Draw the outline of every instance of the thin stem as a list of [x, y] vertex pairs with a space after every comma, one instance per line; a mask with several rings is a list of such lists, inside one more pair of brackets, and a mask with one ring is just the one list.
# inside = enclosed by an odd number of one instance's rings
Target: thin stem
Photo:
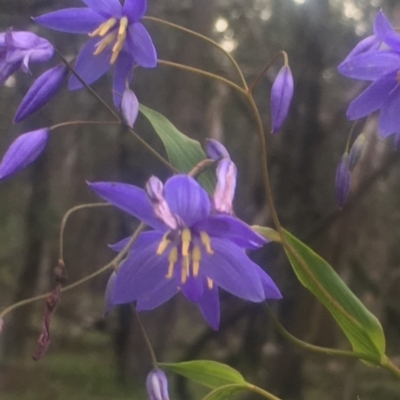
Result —
[[276, 317], [268, 305], [265, 303], [263, 307], [268, 316], [272, 321], [279, 333], [290, 342], [295, 345], [306, 350], [316, 353], [331, 356], [335, 356], [351, 358], [360, 359], [380, 365], [380, 360], [375, 357], [371, 356], [361, 353], [350, 351], [340, 350], [327, 348], [310, 344], [299, 339], [294, 336], [289, 332], [283, 326]]
[[346, 142], [345, 153], [348, 153], [350, 149], [350, 145], [353, 134], [356, 126], [358, 122], [358, 120], [356, 120], [352, 125]]
[[[113, 268], [120, 263], [136, 240], [139, 235], [144, 228], [146, 224], [141, 223], [136, 230], [128, 242], [124, 247], [118, 254], [118, 255], [107, 264], [95, 272], [73, 283], [62, 288], [60, 292], [65, 292], [70, 290], [90, 280], [111, 268]], [[46, 298], [51, 292], [44, 294], [40, 295], [27, 299], [15, 303], [4, 310], [0, 314], [0, 319], [3, 319], [7, 314], [16, 309], [22, 306], [27, 305], [32, 303]]]
[[391, 360], [387, 358], [382, 364], [382, 367], [389, 371], [395, 376], [400, 379], [400, 371], [399, 367], [394, 364]]
[[56, 124], [50, 127], [50, 131], [60, 128], [65, 127], [77, 125], [113, 125], [117, 126], [121, 124], [120, 122], [116, 121], [66, 121], [68, 122], [64, 122]]
[[214, 46], [226, 56], [230, 61], [236, 70], [238, 74], [244, 89], [247, 90], [247, 84], [241, 69], [236, 61], [231, 54], [224, 49], [224, 48], [214, 41], [206, 36], [189, 29], [162, 19], [157, 18], [148, 16], [145, 16], [143, 19], [160, 23], [173, 28], [180, 30], [184, 32], [192, 35]]
[[254, 392], [259, 394], [269, 400], [281, 400], [281, 399], [263, 389], [252, 384], [247, 384], [247, 389]]
[[247, 91], [238, 85], [231, 81], [218, 75], [196, 68], [185, 65], [178, 63], [173, 62], [164, 60], [158, 60], [159, 64], [172, 67], [196, 74], [205, 76], [212, 79], [216, 80], [229, 86], [233, 88], [242, 94], [246, 96], [247, 95]]
[[159, 365], [153, 348], [151, 342], [149, 338], [142, 322], [136, 309], [133, 304], [131, 304], [131, 308], [138, 322], [141, 331], [144, 338], [150, 354], [152, 362], [152, 364], [154, 368], [158, 368]]
[[195, 178], [218, 163], [220, 161], [218, 160], [206, 159], [201, 161], [188, 172], [188, 175], [194, 178]]

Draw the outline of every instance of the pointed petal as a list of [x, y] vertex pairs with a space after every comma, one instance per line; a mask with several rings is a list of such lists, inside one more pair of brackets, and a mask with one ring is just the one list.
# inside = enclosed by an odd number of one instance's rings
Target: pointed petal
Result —
[[261, 280], [262, 286], [263, 286], [265, 299], [273, 299], [278, 300], [282, 298], [282, 295], [280, 291], [269, 275], [260, 267], [256, 265], [259, 276]]
[[359, 42], [347, 56], [344, 61], [340, 64], [342, 64], [346, 62], [351, 58], [357, 55], [370, 51], [378, 50], [381, 44], [381, 40], [376, 37], [378, 36], [374, 35], [371, 35], [364, 39]]
[[42, 152], [46, 146], [49, 134], [49, 130], [45, 128], [23, 134], [18, 137], [10, 146], [6, 152], [0, 165], [0, 181], [14, 174], [24, 168], [36, 159]]
[[214, 160], [218, 160], [220, 157], [230, 159], [230, 157], [229, 153], [225, 147], [221, 143], [216, 140], [212, 139], [207, 139], [206, 144], [206, 153], [208, 157]]
[[88, 33], [94, 31], [100, 24], [104, 22], [104, 18], [89, 8], [69, 8], [51, 12], [32, 19], [40, 25], [57, 31], [72, 33]]
[[392, 91], [382, 107], [378, 122], [378, 131], [380, 136], [384, 138], [399, 131], [400, 127], [400, 88], [397, 84], [397, 87]]
[[123, 14], [127, 16], [129, 20], [130, 23], [137, 22], [143, 17], [146, 11], [147, 7], [147, 0], [125, 0], [125, 2], [123, 8]]
[[115, 283], [117, 275], [115, 271], [111, 274], [111, 275], [107, 283], [105, 294], [104, 311], [103, 315], [105, 317], [110, 313], [114, 306], [112, 302], [112, 298], [115, 286]]
[[121, 265], [118, 271], [114, 292], [112, 300], [113, 304], [119, 304], [128, 303], [141, 298], [149, 293], [166, 279], [166, 275], [168, 268], [168, 252], [165, 252], [161, 255], [157, 255], [156, 252], [159, 244], [159, 240], [141, 247], [134, 252], [130, 252], [127, 258]]
[[263, 287], [256, 265], [248, 257], [243, 250], [228, 240], [212, 238], [211, 243], [211, 247], [214, 252], [212, 255], [206, 254], [202, 254], [200, 265], [201, 274], [213, 280], [215, 284], [230, 293], [238, 297], [255, 302], [260, 302], [265, 299]]
[[179, 290], [176, 283], [175, 279], [165, 279], [151, 291], [137, 299], [136, 309], [139, 311], [151, 310], [156, 308], [166, 302], [174, 296]]
[[14, 123], [20, 122], [41, 108], [56, 94], [69, 71], [67, 67], [63, 64], [62, 64], [48, 70], [38, 77], [27, 92], [20, 104], [14, 118]]
[[138, 187], [129, 184], [109, 182], [96, 182], [87, 184], [98, 196], [124, 211], [132, 215], [153, 228], [163, 231], [167, 230], [166, 226], [155, 218], [151, 205], [144, 190]]
[[217, 237], [231, 240], [240, 247], [248, 249], [258, 249], [268, 242], [262, 236], [255, 232], [252, 228], [242, 221], [234, 217], [222, 215], [217, 216], [212, 216], [194, 225], [193, 228], [197, 231], [205, 231], [209, 235], [213, 237]]
[[181, 286], [181, 288], [182, 292], [187, 299], [192, 302], [198, 302], [202, 296], [204, 288], [203, 279], [199, 277], [195, 278], [191, 275], [187, 278], [186, 283]]
[[220, 305], [218, 291], [218, 287], [214, 286], [211, 290], [207, 288], [204, 289], [203, 295], [197, 303], [198, 306], [203, 317], [213, 330], [219, 330], [220, 314]]
[[0, 84], [4, 83], [6, 80], [20, 68], [21, 62], [15, 63], [8, 63], [4, 60], [0, 60]]
[[137, 64], [143, 67], [148, 68], [152, 68], [156, 67], [157, 63], [157, 53], [151, 38], [145, 27], [140, 23], [133, 23], [128, 27], [129, 35], [127, 41], [130, 51]]
[[395, 72], [382, 77], [374, 82], [354, 100], [350, 104], [347, 110], [347, 118], [353, 120], [361, 118], [381, 108], [389, 94], [397, 85]]
[[119, 55], [116, 61], [114, 69], [113, 82], [113, 98], [114, 104], [116, 108], [120, 108], [122, 98], [125, 88], [125, 86], [131, 82], [133, 75], [133, 71], [134, 61], [132, 57], [128, 52], [122, 51]]
[[400, 54], [390, 51], [370, 51], [372, 52], [363, 53], [351, 58], [347, 62], [343, 62], [338, 68], [338, 71], [343, 75], [351, 78], [363, 80], [373, 80], [378, 79], [382, 76], [398, 70], [400, 69]]
[[[106, 48], [105, 50], [98, 55], [94, 56], [93, 54], [96, 48], [96, 44], [99, 42], [99, 38], [93, 38], [86, 43], [79, 53], [75, 65], [75, 69], [79, 76], [89, 85], [94, 82], [107, 72], [110, 67], [111, 51], [111, 47]], [[77, 90], [82, 88], [83, 86], [74, 75], [71, 75], [68, 86], [69, 90]]]
[[392, 27], [390, 23], [386, 17], [381, 10], [377, 14], [374, 21], [374, 32], [377, 37], [386, 44], [394, 50], [400, 52], [400, 37]]
[[177, 214], [188, 227], [199, 221], [208, 217], [210, 210], [210, 201], [207, 192], [192, 178], [186, 175], [176, 175], [169, 179], [164, 186], [165, 198], [172, 213]]
[[112, 18], [110, 17], [120, 18], [122, 15], [122, 7], [119, 0], [82, 0], [87, 6], [100, 15], [106, 18]]
[[236, 165], [229, 159], [222, 159], [218, 164], [216, 171], [217, 179], [217, 183], [212, 197], [213, 203], [213, 209], [217, 212], [230, 215], [233, 215], [233, 201], [236, 187], [237, 171]]

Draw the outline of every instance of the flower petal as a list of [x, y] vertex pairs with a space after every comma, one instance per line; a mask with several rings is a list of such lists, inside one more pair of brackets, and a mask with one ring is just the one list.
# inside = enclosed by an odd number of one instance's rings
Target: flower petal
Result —
[[[94, 82], [107, 72], [110, 67], [111, 51], [111, 47], [108, 47], [98, 55], [94, 56], [93, 54], [96, 48], [96, 44], [99, 42], [99, 38], [93, 38], [86, 43], [79, 53], [75, 65], [75, 69], [79, 76], [89, 85]], [[75, 75], [71, 75], [68, 86], [69, 90], [77, 90], [82, 88], [83, 86], [76, 77]]]
[[273, 299], [278, 300], [282, 298], [282, 295], [280, 291], [269, 275], [260, 267], [256, 265], [259, 276], [261, 280], [262, 286], [263, 286], [265, 299]]
[[197, 304], [202, 315], [211, 328], [215, 330], [219, 330], [220, 314], [220, 305], [218, 291], [218, 287], [214, 285], [211, 290], [206, 287], [204, 291], [202, 296], [197, 303]]
[[122, 15], [122, 7], [119, 0], [82, 0], [87, 6], [100, 15], [106, 18], [112, 18], [110, 17], [120, 18]]
[[214, 252], [212, 255], [204, 253], [201, 258], [200, 267], [201, 274], [213, 280], [215, 284], [230, 293], [238, 297], [255, 302], [260, 302], [265, 299], [263, 286], [256, 266], [248, 257], [243, 250], [228, 240], [213, 238], [211, 240], [211, 247]]
[[127, 16], [129, 20], [130, 23], [134, 22], [138, 22], [144, 15], [146, 11], [147, 7], [147, 0], [125, 0], [123, 8], [123, 14]]
[[104, 18], [89, 8], [69, 8], [52, 12], [33, 18], [34, 21], [40, 25], [57, 31], [72, 33], [88, 33], [94, 31], [100, 24], [104, 22]]
[[[130, 251], [135, 251], [135, 249], [140, 248], [144, 245], [146, 245], [151, 242], [153, 242], [159, 240], [160, 234], [160, 232], [156, 231], [145, 231], [147, 232], [142, 232], [138, 237], [130, 249]], [[131, 236], [129, 236], [115, 243], [108, 246], [110, 248], [114, 251], [119, 252], [123, 250], [123, 249], [127, 244], [131, 238]]]
[[0, 84], [4, 83], [7, 79], [19, 69], [21, 65], [21, 62], [15, 63], [8, 63], [4, 60], [0, 60]]
[[120, 108], [122, 98], [125, 88], [125, 86], [131, 82], [133, 76], [133, 72], [134, 60], [130, 54], [124, 51], [122, 51], [119, 55], [116, 61], [114, 69], [113, 80], [113, 98], [114, 104], [116, 108]]
[[389, 94], [389, 96], [383, 105], [381, 111], [378, 122], [378, 131], [380, 136], [384, 138], [399, 131], [400, 127], [400, 87], [397, 85], [395, 89]]
[[36, 159], [41, 154], [45, 147], [49, 136], [49, 130], [45, 128], [20, 135], [10, 146], [6, 152], [0, 165], [0, 181], [13, 174], [14, 174], [24, 168]]
[[218, 160], [220, 157], [230, 159], [230, 156], [228, 151], [219, 141], [212, 139], [207, 139], [206, 144], [206, 153], [208, 157], [214, 160]]
[[87, 184], [98, 196], [124, 211], [132, 215], [153, 228], [163, 231], [167, 230], [166, 226], [155, 218], [153, 211], [146, 194], [144, 190], [138, 187], [129, 184], [110, 182], [96, 182]]
[[347, 61], [342, 63], [338, 68], [338, 71], [343, 75], [352, 78], [363, 80], [373, 80], [381, 78], [382, 76], [400, 69], [400, 54], [390, 51], [370, 51], [372, 52], [363, 53], [353, 57]]
[[63, 64], [61, 64], [48, 70], [38, 77], [27, 92], [20, 104], [14, 118], [14, 124], [21, 121], [29, 116], [46, 104], [57, 92], [69, 71], [67, 67]]
[[216, 212], [231, 215], [233, 215], [233, 201], [236, 187], [237, 171], [236, 165], [229, 159], [224, 158], [218, 164], [216, 171], [217, 178], [217, 182], [215, 188], [212, 198], [213, 204], [213, 208]]
[[392, 73], [384, 76], [374, 82], [354, 100], [350, 104], [347, 110], [347, 118], [353, 120], [361, 118], [381, 108], [389, 94], [397, 84], [396, 79], [396, 73]]
[[127, 43], [131, 53], [137, 64], [143, 67], [148, 68], [152, 68], [156, 67], [157, 63], [157, 53], [151, 38], [145, 27], [140, 23], [133, 23], [128, 27], [129, 33], [129, 37], [127, 37]]
[[394, 50], [400, 53], [400, 37], [392, 27], [390, 23], [386, 17], [381, 10], [377, 14], [374, 21], [374, 32], [377, 37], [386, 44]]
[[168, 382], [167, 378], [165, 374], [161, 369], [155, 368], [149, 374], [146, 380], [146, 386], [149, 400], [169, 400], [168, 387]]
[[255, 232], [252, 228], [242, 221], [234, 217], [223, 215], [218, 215], [216, 216], [212, 216], [204, 220], [199, 222], [192, 227], [198, 232], [205, 231], [210, 237], [217, 237], [231, 240], [237, 245], [243, 248], [250, 249], [258, 249], [268, 242], [262, 236]]
[[353, 57], [360, 54], [365, 53], [369, 51], [373, 51], [378, 50], [381, 44], [381, 40], [378, 39], [376, 35], [371, 35], [364, 39], [359, 42], [347, 56], [344, 61], [340, 64], [342, 64], [346, 62]]
[[186, 175], [176, 175], [168, 179], [164, 187], [165, 198], [169, 207], [171, 212], [179, 216], [185, 224], [186, 226], [190, 227], [195, 223], [207, 217], [210, 212], [210, 201], [207, 192], [192, 178]]
[[138, 298], [136, 306], [137, 311], [141, 311], [150, 310], [154, 309], [166, 302], [174, 296], [179, 290], [174, 279], [164, 279], [151, 291]]
[[198, 302], [202, 296], [204, 288], [203, 279], [199, 277], [195, 278], [191, 275], [187, 278], [186, 283], [181, 286], [181, 288], [182, 292], [187, 299], [192, 302]]

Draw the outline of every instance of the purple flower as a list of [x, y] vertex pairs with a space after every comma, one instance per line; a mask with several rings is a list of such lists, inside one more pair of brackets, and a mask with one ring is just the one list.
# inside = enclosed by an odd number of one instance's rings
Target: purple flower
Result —
[[335, 184], [336, 190], [336, 194], [337, 204], [341, 210], [345, 204], [347, 200], [350, 189], [350, 176], [349, 161], [349, 157], [348, 153], [344, 153], [337, 167]]
[[400, 113], [398, 112], [400, 105], [400, 36], [396, 33], [381, 10], [377, 15], [374, 22], [374, 33], [377, 39], [385, 44], [387, 47], [381, 50], [369, 50], [347, 58], [338, 68], [339, 72], [348, 77], [363, 80], [372, 81], [369, 87], [360, 94], [356, 99], [352, 101], [347, 110], [347, 117], [351, 120], [355, 120], [366, 116], [380, 109], [381, 110], [378, 122], [378, 130], [381, 137], [386, 137], [399, 131], [400, 127]]
[[[180, 291], [189, 300], [197, 304], [203, 316], [213, 329], [218, 329], [220, 312], [219, 308], [218, 287], [246, 300], [259, 303], [267, 298], [274, 299], [282, 298], [279, 290], [269, 276], [245, 254], [245, 249], [257, 249], [265, 243], [264, 239], [243, 222], [229, 215], [213, 214], [210, 200], [206, 191], [192, 178], [186, 175], [176, 175], [167, 180], [165, 187], [158, 178], [151, 177], [144, 190], [128, 184], [102, 182], [89, 184], [92, 190], [105, 200], [136, 217], [154, 229], [140, 235], [121, 264], [112, 286], [111, 305], [135, 302], [138, 311], [155, 309]], [[125, 239], [111, 247], [119, 252], [129, 239]]]
[[284, 65], [280, 70], [272, 86], [271, 93], [271, 111], [272, 133], [276, 133], [282, 125], [288, 114], [294, 90], [294, 86], [293, 77], [289, 65]]
[[126, 125], [132, 128], [137, 118], [139, 110], [139, 103], [137, 98], [134, 92], [128, 87], [124, 90], [122, 98], [121, 105], [121, 111], [124, 121]]
[[[145, 13], [147, 6], [147, 0], [125, 0], [123, 7], [118, 0], [82, 0], [88, 6], [84, 8], [68, 8], [45, 14], [34, 19], [39, 24], [58, 31], [73, 33], [87, 33], [91, 38], [81, 50], [75, 64], [76, 71], [87, 84], [91, 84], [105, 74], [111, 65], [115, 64], [113, 88], [114, 104], [119, 107], [127, 78], [129, 81], [132, 76], [131, 72], [135, 63], [143, 67], [152, 68], [157, 65], [157, 54], [150, 36], [144, 26], [139, 22]], [[69, 90], [81, 89], [82, 85], [75, 76], [71, 76], [69, 83]]]
[[152, 370], [147, 377], [146, 384], [149, 400], [169, 400], [168, 389], [168, 382], [167, 378], [165, 374], [162, 370], [157, 368]]
[[10, 146], [6, 152], [0, 165], [0, 181], [14, 174], [24, 168], [33, 161], [41, 154], [45, 147], [48, 139], [49, 131], [46, 127], [38, 130], [26, 133], [19, 136]]
[[28, 91], [21, 102], [14, 118], [15, 123], [19, 122], [26, 118], [38, 110], [43, 106], [56, 94], [68, 72], [68, 68], [63, 64], [62, 64], [48, 70], [37, 78]]
[[206, 153], [208, 157], [214, 160], [218, 160], [220, 158], [225, 158], [230, 159], [230, 156], [228, 151], [227, 150], [221, 143], [214, 139], [207, 139], [206, 146]]
[[19, 69], [26, 73], [30, 73], [29, 66], [30, 62], [35, 63], [46, 62], [51, 59], [54, 50], [52, 45], [46, 40], [30, 32], [16, 31], [10, 29], [4, 33], [0, 33], [0, 83], [4, 83], [6, 79]]

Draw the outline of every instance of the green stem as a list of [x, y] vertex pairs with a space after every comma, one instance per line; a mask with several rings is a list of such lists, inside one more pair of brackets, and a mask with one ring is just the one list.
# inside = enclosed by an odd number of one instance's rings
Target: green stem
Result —
[[247, 90], [247, 84], [241, 69], [236, 61], [231, 54], [224, 49], [224, 48], [214, 41], [206, 36], [189, 29], [162, 19], [148, 16], [145, 16], [143, 19], [160, 23], [165, 25], [182, 31], [198, 38], [210, 44], [215, 47], [225, 55], [230, 61], [236, 70], [238, 74], [244, 89]]
[[247, 91], [238, 85], [231, 81], [218, 75], [196, 68], [185, 65], [178, 63], [173, 62], [164, 60], [158, 60], [159, 64], [172, 67], [183, 70], [210, 78], [216, 80], [229, 86], [233, 88], [242, 94], [246, 96], [247, 95]]
[[281, 399], [263, 389], [251, 384], [247, 384], [247, 389], [254, 392], [259, 394], [269, 400], [281, 400]]
[[386, 358], [381, 364], [383, 368], [384, 368], [390, 372], [396, 377], [400, 379], [400, 371], [399, 367], [394, 364], [390, 359]]
[[[70, 290], [90, 280], [111, 268], [113, 268], [120, 263], [136, 240], [139, 235], [144, 228], [146, 224], [141, 223], [132, 236], [129, 241], [113, 260], [95, 272], [73, 283], [62, 288], [60, 292], [65, 292]], [[3, 319], [7, 314], [16, 309], [22, 306], [27, 305], [40, 300], [47, 298], [47, 296], [51, 294], [51, 292], [44, 294], [40, 295], [27, 299], [15, 303], [4, 310], [0, 314], [0, 319]]]
[[65, 127], [77, 125], [115, 125], [117, 126], [121, 124], [120, 122], [116, 121], [69, 121], [60, 123], [54, 125], [49, 128], [50, 131], [60, 128]]

